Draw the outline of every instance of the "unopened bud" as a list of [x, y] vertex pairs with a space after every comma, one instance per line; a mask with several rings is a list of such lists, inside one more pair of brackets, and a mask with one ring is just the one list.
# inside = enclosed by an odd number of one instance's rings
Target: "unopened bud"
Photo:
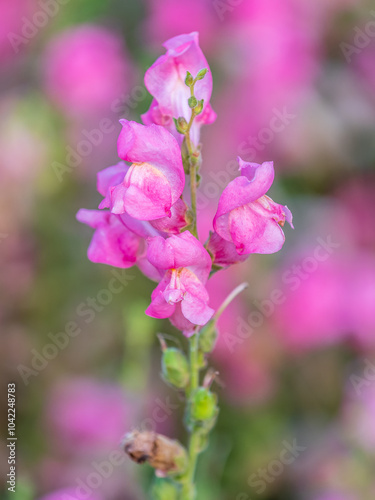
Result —
[[194, 420], [203, 421], [211, 420], [216, 415], [217, 411], [217, 399], [216, 395], [204, 387], [200, 387], [195, 392], [192, 399], [191, 416]]
[[185, 118], [184, 117], [180, 117], [176, 120], [175, 118], [173, 119], [176, 127], [176, 129], [179, 133], [184, 134], [185, 134], [188, 129], [188, 124]]
[[208, 71], [208, 69], [206, 68], [200, 70], [195, 78], [196, 81], [201, 80], [204, 78]]
[[162, 352], [162, 374], [165, 381], [169, 383], [178, 388], [184, 388], [188, 386], [189, 380], [189, 365], [187, 360], [185, 356], [181, 351], [176, 348], [168, 348]]
[[194, 79], [193, 77], [189, 71], [188, 70], [186, 76], [185, 80], [185, 84], [189, 87], [192, 87], [190, 86], [194, 83]]
[[178, 441], [170, 439], [163, 435], [148, 431], [135, 431], [125, 435], [122, 443], [125, 453], [134, 461], [139, 464], [148, 463], [160, 474], [170, 474], [183, 472], [186, 468], [187, 464], [187, 453], [184, 447]]
[[156, 478], [152, 487], [152, 496], [154, 500], [178, 500], [179, 493], [178, 486], [168, 479], [162, 478]]
[[210, 353], [213, 349], [215, 345], [218, 335], [217, 327], [215, 320], [211, 320], [199, 333], [199, 349], [205, 353]]
[[191, 96], [188, 100], [189, 107], [191, 108], [195, 108], [197, 106], [198, 102], [198, 101], [195, 96]]
[[204, 100], [202, 99], [201, 101], [200, 99], [194, 109], [194, 111], [196, 115], [200, 114], [203, 110], [204, 104]]

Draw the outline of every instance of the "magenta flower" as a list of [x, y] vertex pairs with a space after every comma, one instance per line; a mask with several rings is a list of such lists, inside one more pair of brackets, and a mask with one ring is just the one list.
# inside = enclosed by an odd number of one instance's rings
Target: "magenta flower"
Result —
[[129, 168], [122, 163], [101, 172], [98, 177], [98, 189], [105, 198], [99, 208], [110, 207], [113, 214], [121, 214], [126, 213], [137, 219], [144, 220], [152, 220], [172, 216], [171, 207], [180, 197], [184, 188], [185, 178], [179, 145], [173, 136], [162, 127], [154, 125], [146, 126], [126, 120], [121, 120], [123, 128], [118, 139], [118, 153], [120, 158], [133, 163]]
[[149, 262], [155, 267], [165, 272], [161, 281], [152, 294], [151, 303], [145, 313], [156, 318], [170, 318], [171, 322], [188, 336], [193, 333], [194, 325], [205, 325], [212, 317], [214, 310], [208, 306], [209, 296], [205, 287], [211, 268], [211, 258], [203, 246], [188, 230], [181, 234], [167, 238], [155, 237], [150, 240], [147, 255]]
[[[120, 161], [117, 165], [111, 166], [97, 173], [97, 190], [104, 198], [99, 205], [99, 209], [108, 208], [112, 208], [112, 194], [119, 185], [123, 183], [126, 174], [131, 167]], [[171, 207], [169, 215], [161, 218], [149, 221], [149, 225], [161, 232], [172, 234], [178, 234], [180, 230], [188, 225], [187, 214], [188, 207], [180, 197]], [[131, 221], [132, 217], [128, 216], [124, 217], [128, 214], [124, 214], [123, 220], [126, 220], [126, 225], [132, 229], [132, 227], [137, 227], [136, 233], [138, 233], [141, 227], [145, 227], [146, 223], [135, 220]], [[146, 237], [151, 235], [148, 233]]]
[[[168, 53], [159, 57], [153, 65], [145, 72], [145, 85], [154, 99], [149, 110], [142, 117], [143, 122], [147, 125], [154, 123], [165, 127], [181, 141], [182, 137], [176, 130], [173, 119], [183, 116], [188, 122], [192, 113], [187, 101], [190, 96], [190, 90], [185, 84], [186, 75], [188, 70], [194, 77], [203, 68], [210, 68], [199, 46], [199, 37], [197, 31], [190, 34], [180, 35], [170, 39], [163, 44]], [[205, 78], [197, 82], [195, 86], [195, 95], [198, 100], [204, 99], [204, 107], [202, 112], [195, 120], [191, 130], [191, 136], [194, 143], [199, 144], [199, 131], [202, 124], [212, 123], [216, 118], [216, 114], [212, 109], [209, 103], [212, 91], [212, 76], [210, 70]]]
[[245, 261], [249, 255], [239, 255], [234, 244], [232, 242], [224, 240], [217, 232], [211, 233], [207, 244], [207, 248], [208, 252], [212, 255], [214, 264], [220, 267], [227, 267], [234, 264]]
[[128, 268], [132, 266], [136, 263], [145, 247], [142, 243], [142, 238], [127, 228], [124, 222], [123, 216], [111, 214], [107, 211], [80, 209], [76, 216], [77, 220], [95, 229], [95, 231], [87, 252], [88, 258], [93, 262], [106, 264], [121, 268]]
[[262, 164], [248, 163], [238, 157], [241, 175], [229, 183], [222, 193], [214, 220], [214, 227], [217, 233], [226, 241], [233, 242], [239, 255], [254, 253], [270, 254], [278, 251], [282, 248], [285, 238], [282, 228], [286, 220], [292, 227], [292, 214], [286, 206], [279, 205], [266, 195], [273, 182], [274, 176], [273, 162], [266, 162]]

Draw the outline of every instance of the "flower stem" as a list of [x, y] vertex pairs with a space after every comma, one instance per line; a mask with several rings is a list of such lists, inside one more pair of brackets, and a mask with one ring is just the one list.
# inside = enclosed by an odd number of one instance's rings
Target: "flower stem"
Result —
[[190, 170], [190, 180], [191, 202], [191, 207], [193, 215], [192, 229], [191, 231], [193, 235], [197, 238], [198, 238], [197, 224], [196, 203], [196, 193], [197, 189], [196, 174], [196, 166], [193, 161], [192, 163], [191, 161]]
[[[182, 490], [182, 500], [195, 500], [195, 472], [199, 450], [199, 443], [200, 437], [199, 432], [196, 428], [194, 422], [191, 422], [189, 426], [190, 433], [188, 453], [189, 457], [189, 465], [184, 480]], [[198, 359], [199, 343], [199, 335], [197, 331], [189, 340], [190, 358], [190, 382], [187, 395], [188, 397], [188, 408], [190, 408], [192, 404], [192, 398], [194, 393], [199, 386], [199, 363]]]
[[217, 321], [228, 305], [243, 291], [249, 286], [247, 282], [243, 282], [243, 283], [237, 286], [226, 298], [221, 305], [217, 310], [213, 318], [213, 320]]

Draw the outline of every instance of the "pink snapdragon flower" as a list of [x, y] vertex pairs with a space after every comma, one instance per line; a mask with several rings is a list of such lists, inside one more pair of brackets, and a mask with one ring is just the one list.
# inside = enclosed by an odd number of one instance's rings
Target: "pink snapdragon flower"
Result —
[[[210, 68], [199, 46], [199, 39], [197, 31], [190, 34], [180, 35], [170, 39], [163, 44], [168, 53], [159, 57], [153, 65], [145, 72], [145, 84], [150, 93], [154, 98], [149, 110], [141, 116], [144, 124], [148, 125], [154, 123], [165, 127], [182, 142], [182, 135], [177, 132], [172, 118], [184, 117], [188, 122], [192, 113], [188, 103], [190, 92], [184, 81], [188, 70], [194, 77], [203, 68]], [[204, 99], [203, 111], [195, 119], [191, 129], [191, 137], [194, 144], [199, 144], [199, 132], [202, 124], [211, 124], [216, 118], [216, 114], [212, 109], [209, 102], [212, 94], [212, 76], [210, 70], [203, 79], [198, 81], [195, 85], [195, 97], [199, 100]]]
[[118, 140], [118, 153], [120, 158], [133, 163], [130, 167], [121, 164], [101, 172], [98, 178], [98, 189], [105, 198], [99, 208], [109, 207], [114, 214], [122, 214], [126, 213], [139, 220], [152, 220], [172, 216], [171, 208], [179, 199], [184, 188], [185, 177], [179, 145], [173, 136], [162, 127], [155, 125], [146, 126], [127, 120], [120, 120], [123, 127]]
[[205, 287], [211, 268], [211, 258], [203, 246], [188, 230], [179, 235], [172, 236], [166, 239], [159, 237], [151, 238], [147, 253], [148, 261], [155, 267], [164, 271], [164, 276], [152, 294], [151, 303], [146, 312], [149, 316], [157, 318], [169, 318], [173, 325], [182, 330], [186, 336], [190, 336], [193, 332], [195, 325], [204, 325], [213, 317], [214, 310], [208, 306], [209, 296]]
[[105, 28], [93, 25], [82, 25], [63, 32], [53, 39], [47, 50], [44, 61], [44, 68], [45, 86], [49, 95], [63, 110], [71, 115], [84, 116], [100, 115], [110, 109], [113, 102], [125, 93], [129, 85], [129, 59], [125, 51], [122, 39]]
[[239, 255], [254, 253], [270, 254], [278, 251], [282, 248], [285, 238], [282, 228], [286, 220], [292, 226], [292, 214], [286, 206], [279, 205], [266, 195], [274, 180], [274, 171], [273, 162], [265, 162], [261, 164], [245, 162], [238, 156], [241, 175], [229, 183], [222, 193], [214, 220], [215, 231], [226, 241], [233, 242]]
[[[188, 224], [187, 215], [188, 207], [180, 197], [171, 207], [170, 215], [162, 218], [149, 221], [149, 224], [135, 220], [127, 214], [123, 214], [122, 219], [127, 226], [136, 233], [143, 237], [155, 236], [156, 232], [151, 229], [149, 225], [162, 232], [174, 234], [178, 234], [180, 230]], [[118, 164], [104, 169], [97, 174], [97, 190], [104, 198], [99, 205], [99, 209], [111, 207], [112, 193], [116, 187], [123, 182], [124, 178], [130, 167], [123, 162], [119, 162]]]
[[[135, 219], [126, 213], [118, 215], [105, 210], [91, 210], [83, 209], [79, 210], [76, 216], [77, 220], [95, 229], [94, 234], [88, 249], [88, 258], [93, 262], [106, 264], [121, 268], [128, 268], [137, 264], [150, 279], [160, 280], [160, 273], [146, 260], [146, 240], [151, 237], [158, 236], [166, 236], [170, 234], [178, 234], [180, 230], [188, 224], [187, 215], [187, 206], [180, 197], [170, 209], [170, 216], [150, 221], [146, 221]], [[123, 162], [109, 167], [97, 173], [97, 190], [104, 197], [98, 208], [105, 208], [111, 206], [111, 193], [123, 180], [130, 167]]]
[[107, 211], [80, 209], [76, 216], [77, 220], [95, 229], [95, 232], [88, 248], [87, 255], [92, 262], [106, 264], [121, 268], [128, 268], [134, 265], [142, 254], [142, 238], [132, 231], [128, 229], [125, 223], [125, 217], [118, 215], [114, 215]]

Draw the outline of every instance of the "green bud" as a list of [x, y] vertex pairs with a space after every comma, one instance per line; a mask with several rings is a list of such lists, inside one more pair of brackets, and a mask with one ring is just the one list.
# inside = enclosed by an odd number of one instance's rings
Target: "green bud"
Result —
[[189, 107], [191, 108], [195, 108], [197, 106], [198, 102], [198, 101], [195, 96], [191, 96], [188, 100]]
[[180, 117], [176, 120], [177, 119], [173, 118], [176, 128], [177, 131], [182, 134], [185, 134], [188, 129], [188, 124], [185, 118], [184, 117]]
[[193, 396], [192, 401], [191, 412], [191, 416], [194, 420], [203, 421], [211, 420], [216, 415], [217, 411], [217, 399], [216, 395], [204, 387], [199, 387], [196, 391]]
[[162, 356], [162, 374], [165, 381], [171, 384], [176, 387], [180, 388], [184, 388], [188, 386], [189, 380], [189, 365], [187, 360], [185, 356], [181, 351], [176, 348], [168, 348], [163, 351]]
[[204, 102], [203, 98], [201, 101], [200, 99], [194, 109], [195, 114], [198, 115], [203, 111]]
[[216, 322], [211, 320], [200, 332], [199, 337], [199, 348], [205, 353], [210, 353], [213, 349], [215, 345], [218, 335], [217, 327], [216, 326]]
[[179, 493], [178, 486], [171, 481], [167, 479], [161, 478], [156, 478], [152, 487], [152, 496], [154, 500], [178, 500]]
[[196, 81], [201, 80], [204, 78], [208, 71], [208, 69], [206, 68], [200, 70], [195, 78]]
[[189, 87], [192, 87], [190, 86], [194, 83], [194, 79], [193, 77], [189, 71], [188, 70], [186, 76], [185, 80], [185, 84]]

